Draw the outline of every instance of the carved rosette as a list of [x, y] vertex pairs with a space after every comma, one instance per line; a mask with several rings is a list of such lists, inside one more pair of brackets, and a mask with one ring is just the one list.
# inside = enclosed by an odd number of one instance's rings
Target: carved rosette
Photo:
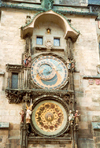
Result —
[[51, 50], [53, 46], [53, 44], [52, 40], [48, 39], [47, 41], [46, 39], [45, 45], [47, 49], [47, 50]]
[[35, 114], [35, 118], [36, 122], [40, 129], [42, 129], [44, 131], [51, 132], [55, 131], [60, 128], [63, 122], [64, 118], [64, 116], [61, 108], [57, 105], [53, 103], [47, 102], [49, 103], [45, 103], [41, 105], [40, 106], [37, 110]]

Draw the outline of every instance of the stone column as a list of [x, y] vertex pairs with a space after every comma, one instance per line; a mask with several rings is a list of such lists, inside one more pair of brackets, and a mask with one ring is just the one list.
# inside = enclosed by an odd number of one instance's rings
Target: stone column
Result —
[[21, 148], [27, 148], [27, 129], [26, 124], [22, 123], [24, 124], [21, 124]]
[[28, 81], [27, 72], [28, 71], [26, 67], [24, 70], [24, 88], [27, 88], [28, 86], [27, 79]]
[[67, 58], [70, 60], [74, 59], [73, 58], [73, 43], [71, 39], [72, 38], [68, 38], [67, 43]]

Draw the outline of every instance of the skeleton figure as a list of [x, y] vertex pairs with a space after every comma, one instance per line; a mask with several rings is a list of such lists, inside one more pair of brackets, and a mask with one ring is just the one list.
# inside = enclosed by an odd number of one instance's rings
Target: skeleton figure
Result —
[[69, 121], [72, 126], [74, 119], [73, 113], [72, 115], [72, 110], [70, 110], [69, 113]]
[[78, 125], [79, 125], [79, 118], [80, 114], [78, 114], [78, 110], [76, 110], [75, 117], [75, 124]]
[[68, 59], [71, 60], [73, 59], [73, 54], [72, 49], [73, 49], [72, 45], [72, 41], [71, 38], [68, 38], [67, 43], [67, 51]]

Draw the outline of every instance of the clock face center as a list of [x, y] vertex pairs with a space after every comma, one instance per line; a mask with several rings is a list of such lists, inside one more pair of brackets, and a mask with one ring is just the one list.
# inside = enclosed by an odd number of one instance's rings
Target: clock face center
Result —
[[53, 121], [54, 117], [53, 113], [51, 112], [47, 112], [45, 115], [46, 122], [47, 121], [49, 122]]
[[40, 78], [40, 79], [44, 80], [48, 80], [52, 79], [55, 75], [56, 73], [54, 65], [50, 62], [45, 61], [40, 64], [38, 64], [39, 68], [38, 67], [37, 73], [39, 74]]

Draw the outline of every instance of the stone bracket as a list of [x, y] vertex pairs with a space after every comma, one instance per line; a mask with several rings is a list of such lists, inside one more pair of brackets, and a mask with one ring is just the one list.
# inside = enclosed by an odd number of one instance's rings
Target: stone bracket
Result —
[[33, 97], [33, 98], [41, 95], [49, 95], [53, 94], [51, 95], [62, 96], [70, 95], [74, 94], [74, 91], [72, 90], [51, 90], [37, 89], [23, 89], [25, 90], [17, 89], [7, 89], [5, 90], [6, 94], [7, 99], [8, 97], [9, 103], [20, 103], [24, 101], [23, 97], [27, 94]]
[[98, 76], [83, 76], [83, 79], [100, 79], [100, 75], [96, 75]]
[[71, 142], [71, 137], [59, 137], [51, 138], [37, 137], [29, 136], [28, 139], [28, 143], [33, 144], [37, 143], [46, 144], [44, 143], [52, 144], [50, 143], [55, 144], [70, 144]]

